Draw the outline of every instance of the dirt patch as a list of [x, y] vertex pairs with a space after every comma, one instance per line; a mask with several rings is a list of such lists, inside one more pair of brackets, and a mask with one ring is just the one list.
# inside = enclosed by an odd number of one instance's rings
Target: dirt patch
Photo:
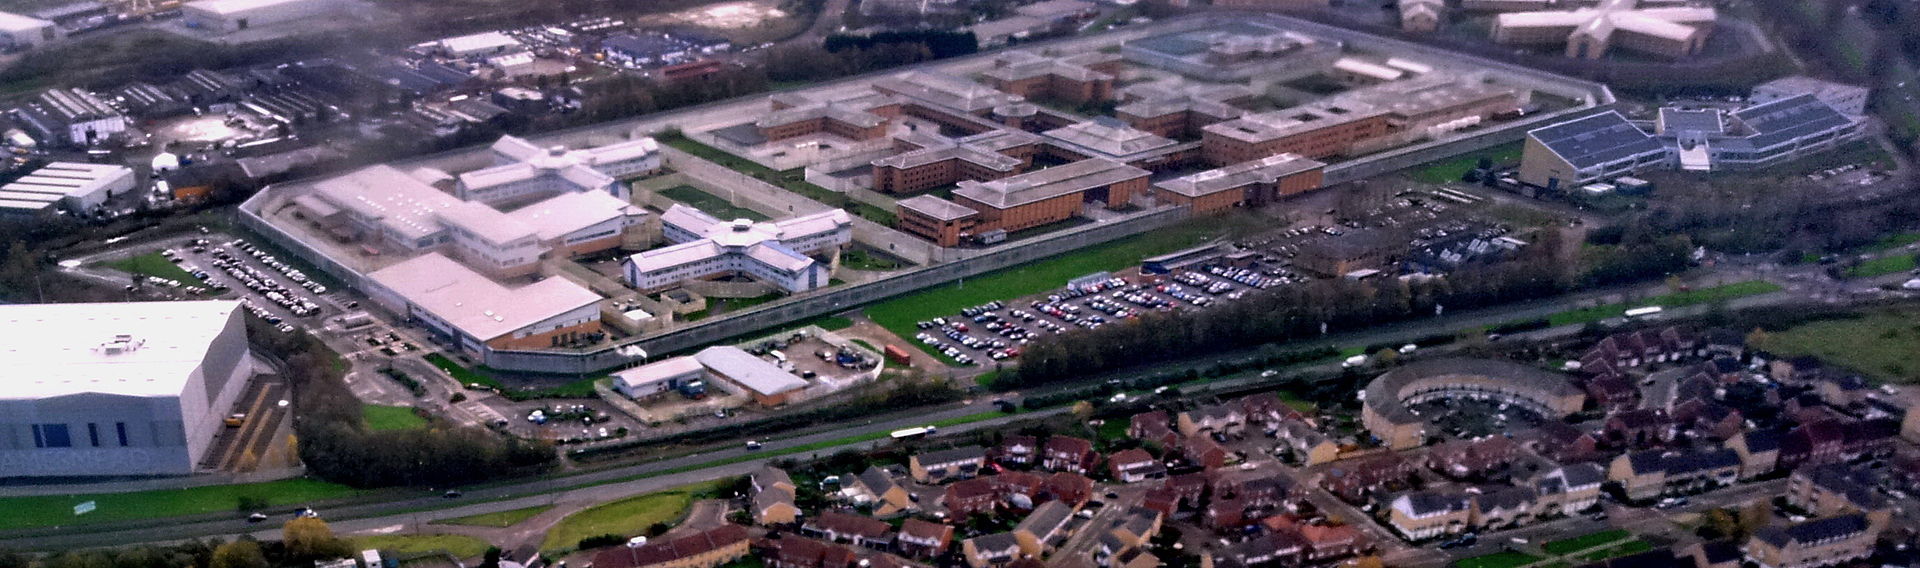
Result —
[[650, 23], [691, 25], [720, 30], [743, 30], [755, 28], [787, 18], [789, 14], [780, 7], [780, 2], [776, 0], [744, 0], [710, 5], [649, 17]]

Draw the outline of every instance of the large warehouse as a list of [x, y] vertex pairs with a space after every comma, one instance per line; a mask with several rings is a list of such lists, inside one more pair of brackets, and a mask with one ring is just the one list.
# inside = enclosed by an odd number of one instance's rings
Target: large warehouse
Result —
[[108, 198], [134, 189], [136, 182], [133, 170], [119, 165], [70, 162], [54, 162], [0, 187], [0, 212], [13, 213], [42, 212], [58, 206], [73, 213], [88, 213], [103, 205]]
[[242, 309], [237, 301], [190, 301], [178, 302], [0, 305], [0, 328], [33, 332], [15, 333], [0, 348], [0, 364], [9, 369], [10, 379], [0, 384], [0, 478], [74, 476], [180, 475], [193, 473], [252, 371]]
[[0, 44], [18, 48], [32, 48], [64, 38], [64, 31], [52, 22], [43, 19], [0, 11]]
[[198, 0], [186, 4], [183, 9], [184, 20], [187, 26], [218, 34], [224, 34], [259, 27], [291, 22], [337, 12], [340, 8], [338, 0]]

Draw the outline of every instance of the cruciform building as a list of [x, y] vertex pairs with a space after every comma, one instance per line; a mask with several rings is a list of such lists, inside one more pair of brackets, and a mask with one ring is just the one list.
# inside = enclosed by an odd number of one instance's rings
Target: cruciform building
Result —
[[1642, 6], [1642, 0], [1603, 0], [1596, 5], [1568, 11], [1531, 11], [1500, 14], [1495, 21], [1492, 38], [1501, 44], [1566, 44], [1566, 57], [1593, 59], [1601, 58], [1613, 45], [1636, 51], [1669, 57], [1680, 57], [1699, 53], [1718, 18], [1713, 7], [1678, 6], [1652, 7]]

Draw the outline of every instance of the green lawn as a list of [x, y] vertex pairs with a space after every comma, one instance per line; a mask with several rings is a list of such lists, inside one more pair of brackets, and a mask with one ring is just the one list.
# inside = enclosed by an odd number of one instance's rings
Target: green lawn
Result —
[[629, 537], [643, 535], [648, 527], [656, 523], [675, 523], [683, 516], [696, 494], [711, 489], [716, 482], [706, 482], [628, 498], [603, 504], [577, 512], [562, 519], [546, 533], [541, 549], [550, 555], [574, 550], [580, 539], [607, 534], [616, 534]]
[[1766, 332], [1758, 347], [1780, 356], [1810, 355], [1857, 371], [1882, 381], [1901, 383], [1920, 383], [1920, 362], [1915, 362], [1916, 347], [1920, 341], [1920, 311], [1906, 310], [1877, 311], [1860, 318], [1815, 321], [1784, 330]]
[[1781, 290], [1780, 286], [1767, 281], [1753, 280], [1650, 297], [1627, 304], [1612, 304], [1572, 310], [1551, 315], [1548, 319], [1553, 326], [1585, 324], [1622, 316], [1625, 311], [1631, 307], [1659, 306], [1669, 308], [1721, 301], [1742, 297], [1769, 293]]
[[1518, 161], [1522, 156], [1523, 142], [1513, 142], [1435, 162], [1408, 171], [1409, 177], [1420, 182], [1436, 184], [1459, 181], [1466, 172], [1477, 166], [1480, 158], [1485, 157], [1491, 159], [1496, 165]]
[[374, 431], [403, 430], [422, 428], [428, 426], [428, 421], [414, 412], [413, 407], [378, 405], [363, 405], [363, 421], [368, 429]]
[[481, 557], [491, 545], [486, 541], [470, 536], [450, 534], [392, 534], [350, 538], [355, 550], [376, 549], [405, 556], [439, 552], [446, 552], [463, 559]]
[[1646, 552], [1654, 548], [1649, 544], [1641, 540], [1635, 539], [1591, 552], [1580, 554], [1577, 558], [1584, 562], [1594, 562]]
[[1887, 236], [1867, 247], [1870, 250], [1886, 250], [1920, 242], [1920, 232], [1914, 232], [1910, 233], [1904, 233]]
[[178, 281], [185, 285], [192, 285], [200, 281], [194, 276], [156, 252], [100, 263], [101, 266], [135, 275], [150, 276]]
[[488, 527], [503, 528], [515, 525], [551, 509], [553, 505], [540, 505], [532, 507], [439, 520], [431, 524], [439, 524]]
[[1916, 267], [1914, 254], [1895, 254], [1870, 260], [1847, 270], [1845, 274], [1850, 277], [1872, 277], [1909, 271]]
[[[1147, 257], [1195, 246], [1220, 235], [1221, 224], [1219, 218], [1202, 222], [1186, 223], [1055, 256], [1050, 258], [924, 290], [868, 306], [864, 312], [875, 322], [903, 338], [912, 338], [918, 331], [916, 322], [957, 315], [960, 309], [997, 300], [1007, 301], [1061, 287], [1070, 279], [1102, 271], [1116, 271], [1136, 264]], [[914, 345], [947, 361], [951, 361], [925, 344], [914, 341]]]
[[[293, 479], [272, 482], [121, 493], [56, 496], [6, 497], [0, 499], [0, 530], [6, 530], [63, 525], [90, 524], [225, 512], [240, 516], [236, 510], [242, 497], [258, 498], [275, 507], [298, 504], [319, 500], [350, 497], [360, 492], [345, 486], [306, 479]], [[96, 502], [96, 510], [76, 517], [73, 513], [74, 506], [87, 501]]]
[[1566, 539], [1551, 541], [1542, 545], [1543, 549], [1550, 554], [1561, 555], [1628, 538], [1632, 535], [1627, 530], [1614, 529]]
[[1515, 552], [1501, 552], [1493, 554], [1459, 560], [1453, 563], [1454, 568], [1512, 568], [1529, 564], [1542, 560], [1538, 557]]
[[660, 194], [669, 198], [700, 210], [723, 220], [744, 218], [756, 221], [766, 221], [769, 217], [747, 208], [735, 206], [725, 199], [705, 192], [690, 185], [681, 185], [672, 188], [661, 190]]

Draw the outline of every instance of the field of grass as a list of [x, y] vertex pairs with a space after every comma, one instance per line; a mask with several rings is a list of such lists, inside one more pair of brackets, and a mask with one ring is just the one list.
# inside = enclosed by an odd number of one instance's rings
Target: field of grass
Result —
[[733, 205], [725, 199], [705, 192], [690, 185], [681, 185], [659, 191], [661, 195], [690, 206], [723, 220], [744, 218], [756, 221], [766, 221], [768, 217], [750, 209]]
[[1910, 254], [1895, 254], [1867, 261], [1846, 271], [1846, 275], [1850, 277], [1872, 277], [1909, 271], [1916, 267], [1915, 256]]
[[1409, 177], [1420, 182], [1436, 184], [1459, 181], [1465, 173], [1477, 166], [1479, 159], [1483, 157], [1491, 159], [1495, 165], [1506, 163], [1517, 162], [1521, 157], [1523, 146], [1522, 142], [1515, 142], [1431, 163], [1408, 171]]
[[1633, 539], [1616, 545], [1612, 545], [1598, 550], [1578, 555], [1578, 559], [1583, 562], [1594, 562], [1636, 554], [1652, 550], [1653, 546], [1639, 539]]
[[390, 534], [359, 537], [351, 538], [355, 550], [376, 549], [394, 553], [401, 556], [405, 556], [439, 552], [446, 552], [463, 559], [479, 557], [491, 546], [488, 542], [471, 536], [448, 534]]
[[[360, 492], [345, 486], [306, 479], [293, 479], [271, 482], [121, 493], [0, 498], [0, 530], [100, 523], [225, 512], [240, 516], [237, 510], [241, 497], [260, 499], [273, 508], [319, 500], [350, 497]], [[79, 516], [73, 514], [74, 505], [89, 501], [96, 503], [96, 510]]]
[[1628, 538], [1632, 535], [1626, 530], [1615, 529], [1593, 533], [1577, 537], [1552, 541], [1543, 544], [1542, 549], [1551, 554], [1560, 555], [1578, 551], [1608, 543]]
[[374, 431], [403, 430], [422, 428], [428, 426], [428, 421], [415, 413], [413, 407], [401, 406], [373, 405], [363, 405], [363, 420], [368, 429]]
[[725, 480], [694, 484], [606, 503], [577, 512], [562, 519], [546, 533], [540, 550], [549, 554], [574, 550], [580, 539], [601, 535], [614, 534], [630, 537], [642, 535], [651, 526], [657, 523], [675, 523], [681, 518], [697, 495], [712, 490]]
[[1540, 558], [1516, 552], [1501, 552], [1498, 553], [1458, 560], [1453, 563], [1454, 568], [1513, 568], [1526, 565], [1541, 560]]
[[1784, 330], [1766, 332], [1758, 347], [1780, 356], [1810, 355], [1858, 371], [1878, 380], [1899, 383], [1920, 383], [1920, 363], [1914, 360], [1915, 346], [1920, 344], [1920, 311], [1896, 310], [1871, 313], [1859, 318], [1815, 321]]
[[158, 253], [154, 252], [101, 263], [100, 266], [140, 276], [150, 276], [179, 281], [186, 285], [198, 282], [196, 278]]
[[1669, 308], [1721, 301], [1779, 291], [1781, 287], [1770, 282], [1753, 280], [1650, 297], [1627, 304], [1613, 304], [1573, 310], [1554, 314], [1548, 318], [1552, 326], [1585, 324], [1621, 316], [1626, 310], [1634, 307], [1657, 306]]
[[1920, 243], [1920, 232], [1913, 232], [1911, 233], [1903, 233], [1888, 236], [1867, 247], [1870, 250], [1886, 250], [1894, 248], [1901, 247], [1911, 244]]
[[[1220, 225], [1216, 221], [1183, 224], [1102, 244], [1042, 260], [928, 289], [868, 306], [864, 312], [875, 322], [903, 338], [912, 338], [918, 331], [916, 322], [958, 314], [960, 309], [996, 300], [1007, 301], [1061, 287], [1074, 278], [1103, 271], [1115, 271], [1134, 265], [1144, 258], [1194, 246], [1219, 236]], [[945, 360], [951, 361], [919, 341], [912, 344]]]
[[876, 271], [897, 270], [912, 265], [896, 259], [860, 248], [855, 248], [844, 252], [840, 256], [841, 267], [850, 269]]
[[551, 509], [553, 505], [540, 505], [532, 507], [439, 520], [431, 524], [439, 524], [503, 528], [515, 525]]

